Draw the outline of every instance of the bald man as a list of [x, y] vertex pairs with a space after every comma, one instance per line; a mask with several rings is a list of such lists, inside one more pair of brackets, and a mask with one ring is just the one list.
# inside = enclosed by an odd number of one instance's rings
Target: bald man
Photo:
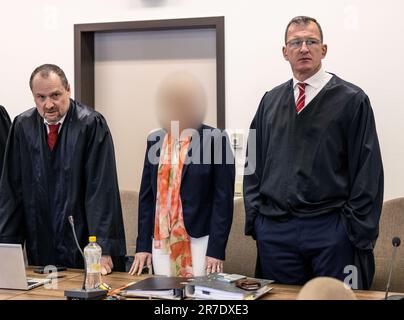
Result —
[[303, 286], [298, 295], [297, 300], [358, 300], [355, 294], [351, 288], [341, 281], [333, 278], [327, 277], [319, 277], [311, 280]]

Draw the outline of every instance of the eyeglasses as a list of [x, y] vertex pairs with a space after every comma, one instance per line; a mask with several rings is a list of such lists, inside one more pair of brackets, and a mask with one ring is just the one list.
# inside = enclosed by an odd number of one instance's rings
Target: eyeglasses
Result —
[[296, 49], [297, 48], [301, 48], [302, 44], [305, 43], [307, 47], [310, 47], [318, 45], [322, 42], [321, 41], [316, 39], [293, 39], [286, 43], [286, 44], [292, 48]]

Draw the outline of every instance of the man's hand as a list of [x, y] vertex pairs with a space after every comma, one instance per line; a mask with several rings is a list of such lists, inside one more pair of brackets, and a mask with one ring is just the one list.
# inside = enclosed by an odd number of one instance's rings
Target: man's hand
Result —
[[205, 264], [206, 268], [206, 272], [208, 276], [210, 274], [213, 273], [218, 273], [223, 272], [223, 261], [221, 260], [210, 257], [208, 257], [207, 255]]
[[101, 267], [101, 274], [105, 276], [106, 275], [111, 273], [113, 268], [113, 264], [111, 256], [102, 256], [100, 261]]
[[152, 265], [152, 254], [147, 252], [140, 252], [135, 254], [134, 262], [133, 263], [131, 268], [129, 272], [130, 275], [141, 275], [144, 267], [147, 266], [151, 271]]

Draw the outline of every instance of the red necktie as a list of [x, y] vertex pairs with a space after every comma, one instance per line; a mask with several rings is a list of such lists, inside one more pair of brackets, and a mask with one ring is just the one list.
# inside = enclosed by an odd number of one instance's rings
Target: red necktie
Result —
[[50, 150], [52, 151], [56, 143], [58, 137], [58, 133], [60, 125], [60, 122], [59, 124], [53, 125], [48, 125], [49, 129], [48, 138], [48, 145]]
[[304, 83], [299, 82], [297, 85], [298, 85], [299, 91], [299, 96], [296, 102], [296, 112], [298, 113], [304, 108], [305, 104], [305, 90], [306, 84]]

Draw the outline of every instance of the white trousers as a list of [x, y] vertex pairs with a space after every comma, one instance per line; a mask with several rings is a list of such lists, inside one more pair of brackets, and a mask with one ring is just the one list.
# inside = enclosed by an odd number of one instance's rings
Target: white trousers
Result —
[[[206, 275], [205, 261], [207, 250], [209, 235], [201, 238], [190, 238], [191, 242], [191, 251], [193, 267], [193, 274], [195, 277], [202, 276]], [[154, 246], [154, 241], [153, 239], [152, 258], [153, 267], [155, 275], [166, 276], [173, 276], [171, 269], [170, 259], [168, 254], [163, 253], [161, 249], [156, 249]]]

